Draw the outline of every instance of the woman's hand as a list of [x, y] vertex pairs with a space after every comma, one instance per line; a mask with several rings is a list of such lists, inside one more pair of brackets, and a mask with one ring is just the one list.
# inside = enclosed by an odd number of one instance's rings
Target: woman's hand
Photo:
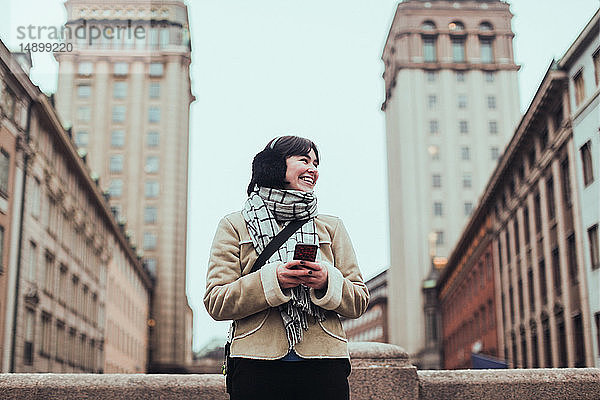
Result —
[[277, 268], [277, 276], [281, 289], [291, 288], [303, 284], [308, 287], [316, 289], [323, 289], [327, 286], [328, 276], [327, 269], [322, 267], [319, 263], [306, 261], [294, 260], [285, 264], [281, 265]]

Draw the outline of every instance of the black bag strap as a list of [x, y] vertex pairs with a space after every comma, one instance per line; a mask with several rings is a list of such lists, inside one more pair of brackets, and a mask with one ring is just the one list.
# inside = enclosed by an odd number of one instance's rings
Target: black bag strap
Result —
[[277, 251], [286, 240], [298, 229], [309, 220], [295, 220], [291, 222], [271, 240], [265, 248], [258, 257], [252, 268], [250, 272], [254, 272], [261, 268], [276, 250]]

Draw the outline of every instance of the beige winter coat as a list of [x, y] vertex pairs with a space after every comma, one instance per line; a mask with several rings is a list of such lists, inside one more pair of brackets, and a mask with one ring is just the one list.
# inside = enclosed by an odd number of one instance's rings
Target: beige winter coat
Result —
[[[241, 211], [226, 216], [219, 223], [211, 249], [207, 277], [207, 287], [204, 299], [205, 308], [215, 320], [235, 320], [235, 330], [231, 347], [231, 356], [261, 359], [278, 359], [288, 354], [288, 344], [282, 320], [277, 307], [291, 299], [280, 288], [275, 271], [280, 262], [268, 263], [256, 272], [249, 273], [257, 257]], [[361, 275], [349, 236], [341, 220], [335, 216], [319, 215], [314, 219], [319, 239], [319, 253], [316, 260], [328, 269], [328, 285], [326, 290], [316, 291], [310, 289], [312, 302], [326, 310], [326, 321], [320, 322], [309, 316], [309, 328], [304, 333], [303, 340], [295, 346], [296, 353], [305, 358], [348, 358], [347, 341], [338, 314], [348, 318], [358, 318], [368, 307], [369, 293]]]

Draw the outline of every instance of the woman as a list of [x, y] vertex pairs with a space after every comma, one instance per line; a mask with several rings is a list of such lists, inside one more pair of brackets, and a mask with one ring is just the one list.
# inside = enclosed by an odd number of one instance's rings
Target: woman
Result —
[[[352, 244], [341, 220], [336, 217], [318, 214], [313, 190], [318, 178], [319, 155], [316, 145], [310, 140], [293, 136], [274, 138], [253, 160], [251, 181], [248, 187], [248, 197], [242, 211], [228, 215], [220, 221], [211, 249], [204, 302], [209, 313], [215, 320], [234, 320], [230, 353], [232, 361], [228, 367], [230, 399], [349, 399], [348, 378], [350, 368], [346, 337], [337, 314], [356, 319], [367, 309], [369, 295], [358, 267]], [[250, 272], [258, 256], [281, 229], [294, 220], [306, 220], [265, 263], [258, 271]], [[316, 261], [293, 260], [296, 243], [318, 244]]]

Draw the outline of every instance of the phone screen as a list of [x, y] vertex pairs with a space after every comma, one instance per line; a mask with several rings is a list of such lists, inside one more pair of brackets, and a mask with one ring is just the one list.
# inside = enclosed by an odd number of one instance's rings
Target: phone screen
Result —
[[302, 260], [307, 261], [314, 262], [316, 258], [318, 247], [318, 245], [312, 244], [306, 244], [298, 243], [295, 247], [294, 256], [294, 260]]

